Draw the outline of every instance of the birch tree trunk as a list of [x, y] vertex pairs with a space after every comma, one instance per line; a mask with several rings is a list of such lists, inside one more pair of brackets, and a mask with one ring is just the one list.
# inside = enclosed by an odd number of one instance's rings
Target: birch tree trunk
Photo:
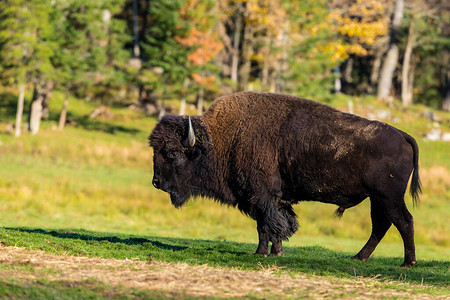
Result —
[[399, 52], [397, 37], [398, 31], [403, 15], [404, 4], [404, 0], [396, 0], [395, 5], [394, 13], [392, 23], [390, 31], [390, 38], [388, 51], [382, 66], [380, 77], [378, 82], [377, 93], [377, 98], [383, 100], [388, 100], [388, 96], [389, 97], [393, 79], [398, 60]]
[[243, 21], [243, 12], [242, 3], [238, 3], [239, 7], [237, 11], [237, 14], [235, 22], [233, 38], [233, 50], [232, 54], [231, 71], [231, 79], [234, 83], [238, 81], [238, 77], [239, 55], [239, 51]]
[[411, 100], [409, 100], [412, 105], [413, 102], [414, 91], [414, 87], [415, 67], [416, 67], [418, 60], [419, 62], [419, 56], [417, 55], [413, 55], [410, 65], [408, 73], [408, 78], [407, 93], [406, 97]]
[[186, 106], [186, 92], [189, 86], [190, 81], [188, 77], [186, 77], [183, 84], [183, 89], [181, 97], [180, 104], [179, 115], [183, 115], [185, 114]]
[[251, 69], [251, 59], [253, 52], [253, 32], [251, 24], [246, 24], [244, 28], [244, 33], [242, 46], [241, 61], [242, 61], [239, 73], [238, 90], [243, 91], [247, 90]]
[[283, 79], [282, 75], [285, 71], [287, 68], [287, 60], [288, 56], [287, 49], [288, 41], [289, 20], [286, 20], [284, 24], [281, 36], [281, 40], [282, 50], [281, 56], [280, 69], [277, 75], [276, 80], [276, 91], [279, 92], [283, 92], [285, 87], [285, 83]]
[[380, 71], [382, 59], [382, 56], [384, 51], [384, 47], [380, 46], [379, 48], [375, 49], [375, 58], [373, 62], [370, 78], [370, 82], [372, 91], [371, 92], [376, 88], [378, 82]]
[[443, 100], [442, 107], [444, 111], [450, 112], [450, 74], [449, 61], [450, 55], [448, 51], [444, 51], [442, 56], [443, 66], [441, 70], [441, 87]]
[[21, 83], [19, 87], [19, 95], [17, 108], [16, 117], [15, 132], [15, 136], [18, 137], [21, 135], [21, 126], [23, 113], [24, 103], [25, 88], [25, 84]]
[[43, 89], [41, 84], [35, 84], [33, 99], [30, 106], [30, 108], [29, 129], [32, 135], [34, 135], [38, 133], [40, 127], [40, 123], [42, 116], [42, 104], [44, 99], [43, 92], [42, 94]]
[[43, 96], [42, 109], [42, 118], [44, 119], [48, 119], [49, 115], [49, 100], [50, 102], [52, 92], [54, 88], [54, 84], [55, 84], [52, 80], [48, 82], [47, 82]]
[[402, 68], [402, 87], [401, 96], [403, 105], [406, 106], [412, 104], [413, 101], [412, 96], [412, 92], [409, 91], [411, 85], [410, 83], [411, 77], [409, 74], [410, 70], [411, 58], [412, 52], [415, 45], [416, 39], [414, 30], [414, 26], [415, 18], [413, 13], [409, 26], [408, 37], [405, 51]]
[[67, 111], [69, 100], [69, 94], [68, 89], [65, 89], [65, 95], [63, 105], [60, 116], [58, 126], [59, 130], [63, 130], [66, 123], [67, 117]]
[[202, 115], [203, 114], [203, 110], [204, 94], [204, 89], [205, 88], [201, 87], [198, 93], [197, 98], [197, 113], [198, 115]]
[[263, 90], [267, 90], [269, 79], [270, 57], [270, 51], [271, 39], [269, 35], [265, 35], [267, 36], [264, 39], [264, 47], [263, 52], [262, 52], [265, 58], [264, 57], [264, 62], [263, 67], [261, 73], [261, 85], [263, 89]]

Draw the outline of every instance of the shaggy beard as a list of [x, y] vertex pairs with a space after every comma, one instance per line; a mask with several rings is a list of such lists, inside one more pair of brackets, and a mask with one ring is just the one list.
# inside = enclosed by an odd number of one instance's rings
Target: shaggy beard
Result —
[[170, 194], [171, 202], [175, 208], [179, 208], [183, 206], [187, 201], [188, 200], [188, 196], [180, 196], [177, 192], [173, 192], [171, 193]]

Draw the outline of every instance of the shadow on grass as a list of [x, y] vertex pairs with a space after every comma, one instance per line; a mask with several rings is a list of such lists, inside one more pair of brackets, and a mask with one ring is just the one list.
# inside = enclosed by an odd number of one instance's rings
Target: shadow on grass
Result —
[[256, 250], [256, 245], [244, 243], [173, 238], [167, 237], [144, 237], [121, 234], [102, 233], [83, 230], [50, 230], [30, 228], [0, 228], [0, 241], [6, 245], [12, 245], [47, 251], [55, 253], [123, 259], [131, 256], [144, 260], [152, 259], [171, 262], [185, 262], [191, 264], [206, 264], [217, 267], [233, 267], [252, 270], [274, 266], [288, 272], [304, 273], [342, 278], [352, 278], [365, 277], [404, 283], [423, 284], [448, 288], [449, 279], [450, 261], [420, 261], [417, 266], [410, 268], [403, 268], [399, 266], [403, 261], [403, 257], [376, 257], [364, 262], [350, 259], [351, 254], [327, 249], [319, 246], [297, 247], [285, 247], [285, 256], [265, 258], [259, 255], [250, 255]]
[[79, 233], [72, 231], [59, 231], [38, 229], [16, 228], [6, 228], [4, 229], [15, 230], [23, 232], [43, 234], [50, 235], [57, 238], [66, 239], [77, 239], [85, 241], [96, 241], [100, 242], [105, 241], [112, 243], [121, 243], [127, 245], [142, 245], [148, 243], [162, 250], [181, 251], [188, 248], [179, 246], [166, 244], [161, 242], [145, 238], [131, 237], [126, 238], [122, 238], [115, 236], [104, 236], [100, 237], [87, 234]]
[[[96, 236], [87, 231], [83, 231], [83, 233], [76, 232], [71, 230], [48, 230], [40, 229], [18, 228], [4, 228], [9, 230], [13, 230], [30, 233], [34, 233], [50, 235], [56, 238], [67, 239], [76, 239], [86, 241], [93, 241], [115, 243], [119, 243], [132, 246], [133, 245], [143, 245], [148, 243], [155, 247], [161, 249], [159, 250], [182, 251], [191, 248], [187, 246], [174, 245], [174, 243], [180, 242], [182, 239], [169, 239], [173, 242], [170, 244], [168, 238], [166, 242], [161, 242], [166, 238], [148, 237], [150, 238], [132, 237], [126, 237], [124, 238], [116, 236]], [[248, 252], [240, 252], [217, 249], [221, 247], [216, 245], [216, 247], [194, 247], [198, 250], [219, 252], [223, 254], [227, 253], [235, 255], [248, 255]], [[182, 240], [182, 244], [187, 245], [194, 243], [193, 241]], [[216, 241], [210, 241], [213, 243], [221, 243]]]

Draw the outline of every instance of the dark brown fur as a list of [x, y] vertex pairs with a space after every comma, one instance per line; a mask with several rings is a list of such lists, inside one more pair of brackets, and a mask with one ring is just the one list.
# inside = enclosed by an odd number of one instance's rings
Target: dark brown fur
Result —
[[416, 264], [414, 245], [413, 218], [405, 206], [404, 195], [410, 175], [413, 170], [411, 193], [416, 202], [420, 189], [418, 170], [418, 148], [414, 139], [402, 131], [383, 123], [344, 113], [323, 104], [287, 95], [247, 92], [242, 92], [217, 99], [203, 116], [191, 117], [197, 141], [193, 147], [182, 146], [187, 134], [187, 116], [168, 115], [161, 119], [150, 136], [150, 143], [154, 150], [154, 185], [170, 194], [172, 202], [176, 207], [183, 205], [191, 196], [198, 195], [213, 198], [220, 202], [235, 206], [258, 222], [259, 245], [256, 253], [268, 255], [268, 241], [272, 242], [271, 255], [283, 254], [282, 242], [294, 234], [299, 225], [291, 205], [305, 200], [325, 202], [338, 205], [337, 215], [342, 216], [344, 210], [358, 204], [367, 197], [371, 199], [372, 234], [367, 243], [354, 258], [366, 261], [393, 222], [403, 238], [405, 249], [404, 267]]

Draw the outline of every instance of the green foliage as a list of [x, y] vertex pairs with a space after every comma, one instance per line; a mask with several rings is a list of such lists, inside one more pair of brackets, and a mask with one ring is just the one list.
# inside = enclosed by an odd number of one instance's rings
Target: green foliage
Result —
[[289, 13], [290, 22], [292, 23], [292, 31], [290, 36], [293, 40], [292, 45], [289, 49], [288, 60], [289, 69], [287, 73], [282, 75], [287, 83], [286, 92], [307, 98], [325, 100], [330, 100], [335, 77], [331, 71], [335, 67], [337, 63], [332, 60], [333, 53], [318, 50], [320, 47], [324, 47], [332, 41], [337, 39], [337, 35], [328, 28], [324, 28], [311, 35], [311, 32], [322, 23], [329, 13], [329, 9], [325, 1], [298, 1], [292, 2], [290, 1], [285, 4]]
[[150, 1], [148, 13], [150, 21], [145, 39], [141, 44], [143, 50], [142, 57], [145, 68], [151, 68], [160, 67], [164, 71], [160, 78], [164, 78], [164, 83], [182, 82], [187, 73], [186, 69], [188, 62], [187, 57], [188, 51], [180, 46], [174, 37], [179, 36], [184, 37], [188, 31], [188, 24], [182, 23], [179, 17], [179, 11], [183, 2], [177, 0], [164, 0], [160, 1]]
[[[284, 1], [250, 1], [174, 0], [138, 1], [140, 57], [130, 61], [133, 17], [131, 1], [121, 0], [108, 1], [68, 0], [42, 1], [7, 0], [0, 2], [0, 80], [6, 84], [33, 82], [43, 87], [47, 81], [55, 81], [57, 89], [68, 89], [80, 97], [110, 102], [128, 97], [136, 97], [136, 84], [145, 91], [164, 97], [188, 97], [206, 88], [207, 96], [212, 97], [219, 91], [226, 93], [244, 86], [249, 77], [251, 87], [265, 91], [284, 92], [314, 99], [331, 100], [336, 77], [341, 76], [344, 92], [359, 95], [373, 93], [376, 82], [375, 57], [383, 55], [388, 32], [388, 18], [386, 13], [392, 3], [375, 1], [358, 2], [350, 1]], [[412, 65], [416, 64], [414, 97], [415, 101], [436, 108], [441, 107], [448, 84], [448, 51], [450, 40], [445, 33], [449, 15], [439, 2], [427, 3], [420, 1], [406, 8], [399, 36], [402, 43], [400, 50], [400, 60], [408, 37], [408, 24], [412, 14], [417, 18], [413, 28], [417, 39], [412, 58]], [[237, 62], [238, 82], [230, 81], [232, 61]], [[399, 96], [401, 77], [396, 74], [393, 95]], [[353, 65], [353, 70], [340, 74], [334, 72], [335, 68]], [[237, 26], [239, 15], [243, 18], [243, 26]], [[185, 79], [192, 79], [189, 84]]]
[[414, 82], [414, 101], [435, 108], [441, 108], [443, 95], [445, 93], [445, 77], [448, 71], [448, 49], [450, 49], [450, 38], [448, 34], [445, 34], [445, 28], [450, 20], [450, 15], [443, 12], [431, 15], [427, 15], [422, 12], [414, 12], [406, 15], [404, 19], [401, 37], [402, 39], [402, 46], [405, 47], [408, 38], [408, 25], [414, 16], [413, 28], [414, 50], [412, 58], [416, 67]]
[[15, 82], [23, 83], [31, 79], [38, 80], [54, 78], [54, 70], [50, 60], [54, 52], [56, 45], [50, 40], [53, 33], [51, 24], [49, 17], [52, 7], [48, 1], [41, 1], [37, 0], [25, 1], [6, 0], [0, 2], [0, 78], [9, 85]]
[[75, 91], [78, 96], [103, 99], [111, 99], [125, 83], [129, 81], [127, 69], [129, 54], [123, 47], [129, 39], [126, 33], [125, 22], [110, 16], [120, 11], [124, 1], [82, 1], [72, 0], [70, 1], [56, 1], [55, 8], [51, 14], [54, 24], [54, 29], [59, 33], [52, 35], [58, 47], [57, 54], [52, 57], [52, 61], [58, 71], [58, 83], [65, 88]]

